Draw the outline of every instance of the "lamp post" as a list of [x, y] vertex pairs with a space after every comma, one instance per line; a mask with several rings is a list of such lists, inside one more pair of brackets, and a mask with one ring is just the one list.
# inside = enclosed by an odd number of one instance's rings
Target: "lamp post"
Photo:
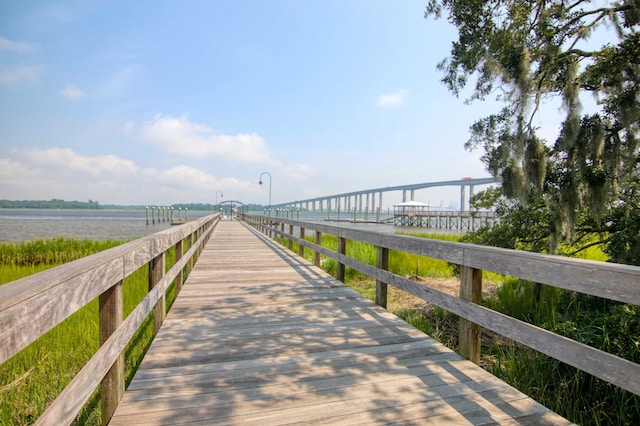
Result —
[[215, 204], [218, 205], [218, 192], [220, 192], [220, 196], [222, 199], [223, 195], [223, 191], [221, 190], [216, 190], [216, 197], [215, 201], [216, 200]]
[[269, 217], [271, 213], [271, 194], [272, 178], [269, 172], [264, 172], [260, 174], [259, 183], [261, 185], [263, 184], [262, 180], [262, 176], [265, 175], [269, 176], [270, 181], [269, 184], [269, 201], [268, 203]]

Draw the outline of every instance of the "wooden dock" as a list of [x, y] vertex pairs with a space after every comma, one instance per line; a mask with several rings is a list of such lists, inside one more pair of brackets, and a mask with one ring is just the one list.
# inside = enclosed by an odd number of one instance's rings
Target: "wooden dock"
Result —
[[224, 221], [218, 224], [150, 348], [111, 421], [111, 425], [198, 424], [341, 424], [570, 424], [567, 421], [412, 327], [311, 264], [238, 222]]

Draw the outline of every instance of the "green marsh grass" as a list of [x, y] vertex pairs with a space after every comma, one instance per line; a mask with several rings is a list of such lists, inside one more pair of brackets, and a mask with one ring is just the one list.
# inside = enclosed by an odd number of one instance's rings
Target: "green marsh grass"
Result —
[[[98, 302], [97, 298], [0, 366], [0, 425], [21, 425], [32, 424], [99, 348]], [[84, 256], [122, 244], [126, 241], [102, 241], [78, 240], [58, 238], [17, 244], [5, 243], [0, 244], [0, 285]], [[125, 365], [126, 385], [130, 382], [152, 340], [152, 315], [151, 313], [125, 350]], [[123, 281], [125, 317], [129, 315], [148, 292], [148, 270], [145, 265]], [[81, 424], [97, 425], [101, 423], [99, 395], [96, 391], [80, 413], [77, 422]], [[173, 284], [167, 292], [167, 307], [171, 305], [176, 295]], [[166, 257], [167, 269], [175, 263], [174, 250], [169, 250]]]

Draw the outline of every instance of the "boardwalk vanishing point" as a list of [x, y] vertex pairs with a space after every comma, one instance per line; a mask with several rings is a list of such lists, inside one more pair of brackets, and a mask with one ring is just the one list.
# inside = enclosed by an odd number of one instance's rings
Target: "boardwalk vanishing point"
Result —
[[569, 422], [372, 302], [317, 267], [241, 223], [234, 221], [221, 221], [217, 225], [111, 420], [111, 425], [224, 424], [477, 424], [533, 424], [563, 425]]

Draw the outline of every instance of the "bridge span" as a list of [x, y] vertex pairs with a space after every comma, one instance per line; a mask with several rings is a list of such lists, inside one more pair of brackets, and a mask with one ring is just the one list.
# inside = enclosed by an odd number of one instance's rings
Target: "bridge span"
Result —
[[[305, 209], [311, 212], [336, 211], [351, 211], [355, 209], [358, 213], [379, 211], [383, 211], [383, 194], [393, 192], [402, 191], [402, 202], [415, 201], [415, 192], [422, 189], [449, 186], [460, 186], [460, 212], [467, 211], [469, 206], [468, 201], [472, 195], [475, 187], [500, 182], [491, 176], [490, 178], [464, 178], [457, 180], [442, 181], [384, 187], [343, 193], [271, 205], [271, 208]], [[469, 189], [467, 197], [467, 187]]]

